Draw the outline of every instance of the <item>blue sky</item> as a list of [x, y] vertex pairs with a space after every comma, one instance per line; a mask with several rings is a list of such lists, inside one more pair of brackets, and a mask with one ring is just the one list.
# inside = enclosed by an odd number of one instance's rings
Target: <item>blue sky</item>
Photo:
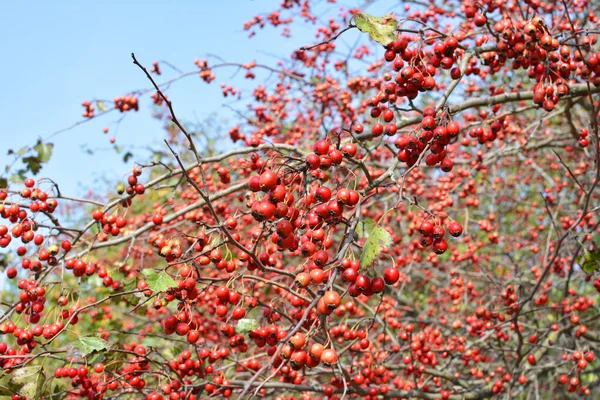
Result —
[[[280, 1], [274, 0], [180, 1], [112, 1], [95, 2], [67, 1], [43, 2], [0, 2], [0, 42], [2, 89], [0, 112], [2, 116], [0, 166], [8, 162], [5, 149], [34, 144], [38, 137], [46, 138], [54, 132], [82, 119], [80, 101], [93, 98], [109, 99], [136, 89], [149, 87], [149, 82], [131, 62], [130, 53], [134, 51], [140, 61], [149, 67], [154, 60], [166, 60], [186, 72], [194, 69], [193, 60], [213, 53], [228, 61], [245, 62], [253, 60], [274, 65], [279, 57], [286, 57], [295, 48], [313, 41], [313, 28], [305, 25], [295, 25], [293, 39], [284, 39], [274, 29], [266, 30], [249, 40], [242, 28], [244, 22], [257, 13], [272, 11]], [[55, 179], [64, 193], [86, 195], [81, 185], [90, 186], [96, 178], [103, 176], [111, 180], [119, 179], [130, 170], [132, 161], [125, 165], [110, 147], [108, 137], [116, 131], [120, 115], [113, 113], [57, 135], [50, 140], [55, 144], [53, 158], [40, 174]], [[196, 118], [200, 120], [215, 112], [225, 116], [231, 115], [221, 107], [226, 101], [220, 94], [219, 80], [208, 85], [191, 76], [175, 84], [168, 93], [181, 119], [192, 121]], [[123, 147], [160, 142], [164, 134], [159, 123], [150, 117], [150, 102], [142, 101], [139, 114], [130, 113], [119, 125], [116, 134], [117, 144]], [[97, 150], [92, 157], [82, 151], [82, 145]], [[221, 70], [218, 77], [227, 79], [234, 72]], [[339, 5], [323, 8], [336, 15]], [[112, 129], [109, 135], [104, 135], [101, 128], [106, 125]], [[163, 66], [165, 77], [176, 75]]]

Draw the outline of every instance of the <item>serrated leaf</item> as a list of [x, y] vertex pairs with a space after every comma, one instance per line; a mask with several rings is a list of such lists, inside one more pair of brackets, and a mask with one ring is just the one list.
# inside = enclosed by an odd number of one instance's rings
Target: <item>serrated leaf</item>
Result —
[[577, 262], [585, 273], [590, 274], [600, 269], [600, 250], [593, 251], [589, 251], [584, 249], [584, 255], [578, 257]]
[[150, 269], [142, 271], [146, 277], [146, 281], [149, 289], [150, 289], [154, 292], [163, 292], [172, 287], [177, 286], [177, 282], [169, 275], [164, 271], [157, 274], [154, 270]]
[[363, 247], [360, 263], [361, 267], [369, 266], [376, 258], [380, 253], [382, 247], [389, 247], [393, 241], [392, 237], [387, 230], [382, 227], [377, 226], [373, 228]]
[[368, 219], [364, 220], [360, 220], [357, 225], [355, 230], [359, 237], [364, 238], [366, 239], [370, 234], [373, 229], [376, 225], [375, 221], [371, 219]]
[[43, 371], [41, 366], [30, 366], [17, 369], [13, 373], [10, 381], [11, 385], [11, 388], [17, 387], [20, 395], [27, 398], [36, 399], [40, 398], [41, 393], [45, 378]]
[[258, 328], [258, 321], [255, 319], [251, 319], [245, 318], [239, 320], [236, 326], [236, 332], [241, 333], [245, 333], [253, 331]]
[[137, 280], [134, 276], [133, 278], [124, 278], [121, 282], [121, 289], [125, 292], [135, 290], [137, 287]]
[[102, 339], [97, 337], [78, 337], [76, 342], [75, 342], [74, 346], [78, 348], [81, 356], [85, 356], [95, 351], [100, 351], [106, 349], [109, 345], [109, 343]]
[[96, 101], [96, 106], [100, 112], [104, 112], [106, 111], [106, 107], [105, 103], [99, 100]]
[[382, 17], [377, 17], [361, 12], [354, 15], [354, 20], [357, 27], [360, 31], [368, 34], [375, 41], [385, 46], [396, 40], [396, 35], [395, 31], [397, 26], [397, 21], [389, 15]]
[[34, 147], [34, 150], [37, 152], [37, 156], [40, 161], [40, 162], [44, 163], [49, 161], [51, 157], [54, 144], [52, 143], [44, 143], [40, 140], [38, 140], [38, 141]]
[[582, 268], [587, 274], [590, 274], [598, 270], [599, 268], [599, 266], [597, 262], [595, 261], [588, 260], [584, 262], [583, 261]]
[[3, 376], [0, 376], [0, 400], [5, 396], [9, 396], [8, 398], [9, 400], [13, 397], [11, 397], [14, 392], [10, 387], [11, 385], [10, 381], [12, 377], [13, 376], [7, 373], [3, 372], [2, 371]]
[[35, 176], [41, 169], [41, 159], [36, 156], [29, 156], [22, 159], [23, 162], [26, 166], [26, 171], [24, 172], [30, 172], [34, 174]]

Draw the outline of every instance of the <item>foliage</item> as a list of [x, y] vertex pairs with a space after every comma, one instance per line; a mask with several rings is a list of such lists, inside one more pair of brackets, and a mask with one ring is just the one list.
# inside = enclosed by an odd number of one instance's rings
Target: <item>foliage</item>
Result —
[[[137, 161], [125, 179], [113, 181], [95, 198], [75, 199], [58, 192], [51, 180], [36, 177], [53, 152], [53, 145], [44, 141], [8, 153], [15, 158], [0, 184], [0, 267], [3, 273], [0, 324], [0, 398], [176, 399], [235, 398], [376, 399], [592, 398], [600, 385], [598, 374], [600, 263], [600, 189], [599, 119], [600, 67], [597, 5], [587, 0], [574, 2], [435, 0], [428, 3], [390, 3], [394, 12], [381, 17], [350, 6], [337, 13], [313, 1], [284, 1], [276, 11], [250, 19], [243, 27], [253, 36], [268, 25], [288, 36], [297, 24], [317, 24], [317, 44], [291, 50], [292, 56], [272, 66], [254, 62], [213, 64], [196, 58], [193, 70], [169, 77], [158, 60], [148, 67], [133, 54], [134, 66], [153, 88], [114, 97], [114, 102], [82, 101], [86, 120], [150, 109], [165, 129], [165, 143], [149, 145], [152, 159], [145, 161], [122, 149], [124, 162]], [[216, 80], [239, 120], [218, 123], [188, 124], [177, 115], [178, 104], [169, 102], [166, 91], [174, 81], [197, 76], [209, 85]], [[250, 93], [237, 88], [238, 81], [219, 71], [234, 67], [253, 88]], [[339, 43], [355, 33], [359, 40], [349, 49]]]

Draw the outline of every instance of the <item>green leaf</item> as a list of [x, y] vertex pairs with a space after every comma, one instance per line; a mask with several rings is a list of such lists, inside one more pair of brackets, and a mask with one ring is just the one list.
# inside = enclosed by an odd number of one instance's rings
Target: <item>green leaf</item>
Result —
[[388, 247], [392, 244], [393, 240], [392, 236], [389, 234], [385, 228], [377, 226], [372, 229], [369, 236], [365, 242], [362, 253], [360, 261], [361, 268], [370, 265], [374, 261], [381, 251], [381, 247]]
[[11, 387], [10, 381], [12, 377], [12, 375], [2, 371], [0, 376], [0, 400], [2, 400], [5, 396], [9, 396], [8, 399], [10, 400], [13, 393], [14, 393], [12, 389], [11, 391], [10, 385]]
[[105, 103], [99, 100], [96, 101], [96, 106], [100, 112], [104, 112], [106, 111], [106, 107]]
[[367, 239], [371, 233], [371, 232], [376, 225], [375, 221], [371, 219], [365, 219], [367, 220], [363, 220], [359, 221], [357, 225], [355, 230], [359, 237]]
[[396, 40], [396, 35], [395, 31], [397, 26], [397, 21], [389, 15], [382, 17], [375, 17], [365, 13], [360, 12], [354, 15], [354, 20], [357, 27], [360, 31], [369, 34], [370, 38], [386, 47], [391, 42]]
[[170, 288], [177, 286], [176, 281], [169, 275], [164, 271], [157, 274], [153, 269], [147, 269], [142, 271], [146, 277], [146, 281], [150, 289], [154, 292], [161, 292], [165, 291]]
[[26, 165], [26, 169], [25, 173], [29, 171], [35, 175], [40, 171], [42, 167], [42, 163], [41, 159], [36, 156], [29, 156], [22, 159], [23, 163]]
[[8, 186], [8, 180], [6, 178], [2, 177], [0, 177], [0, 188], [7, 188]]
[[590, 251], [584, 249], [584, 255], [578, 257], [577, 262], [586, 273], [590, 274], [600, 269], [600, 250]]
[[253, 331], [258, 328], [258, 321], [255, 319], [249, 319], [245, 318], [239, 320], [236, 327], [236, 332], [241, 333], [245, 333]]
[[75, 342], [74, 346], [78, 348], [82, 356], [86, 356], [94, 351], [100, 351], [106, 349], [109, 345], [109, 343], [102, 339], [97, 337], [78, 337], [76, 342]]
[[130, 158], [134, 156], [133, 155], [131, 152], [128, 152], [124, 154], [123, 158], [123, 162], [127, 163]]
[[28, 147], [24, 146], [25, 147], [21, 147], [18, 151], [17, 149], [16, 153], [13, 149], [9, 149], [7, 153], [7, 155], [13, 155], [22, 156], [28, 151]]
[[39, 139], [37, 143], [34, 147], [34, 150], [38, 153], [37, 157], [39, 158], [40, 162], [45, 163], [49, 161], [51, 157], [54, 144], [50, 143], [44, 143], [40, 140]]
[[137, 287], [137, 280], [134, 276], [133, 278], [125, 278], [120, 282], [122, 282], [121, 287], [122, 291], [131, 291], [136, 289]]
[[17, 369], [13, 373], [10, 382], [12, 387], [17, 387], [20, 395], [27, 398], [36, 399], [40, 398], [43, 385], [45, 381], [45, 376], [41, 366], [29, 366]]

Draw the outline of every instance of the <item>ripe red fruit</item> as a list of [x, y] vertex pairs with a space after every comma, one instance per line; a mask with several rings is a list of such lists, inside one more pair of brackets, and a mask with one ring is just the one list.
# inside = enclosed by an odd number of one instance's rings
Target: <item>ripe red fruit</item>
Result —
[[458, 237], [463, 234], [463, 229], [461, 224], [455, 221], [452, 221], [448, 226], [448, 231], [452, 237]]
[[328, 260], [328, 255], [326, 251], [324, 250], [320, 250], [314, 254], [313, 261], [317, 266], [322, 267], [326, 265]]
[[260, 182], [259, 180], [260, 187], [262, 191], [267, 192], [272, 189], [277, 185], [277, 175], [272, 171], [271, 170], [267, 170], [260, 175]]
[[320, 360], [321, 356], [325, 349], [323, 345], [319, 343], [315, 343], [313, 344], [312, 344], [309, 350], [309, 356], [314, 359], [319, 360]]
[[434, 228], [434, 224], [430, 221], [426, 220], [421, 223], [421, 224], [419, 228], [419, 231], [422, 235], [427, 236], [431, 236], [433, 233]]
[[473, 20], [474, 20], [474, 24], [478, 27], [481, 27], [485, 25], [487, 20], [485, 16], [481, 14], [477, 13], [479, 14], [476, 14]]
[[370, 289], [371, 282], [369, 277], [361, 274], [357, 278], [354, 284], [355, 284], [358, 289], [362, 292], [366, 291], [366, 290]]
[[154, 225], [161, 225], [163, 222], [163, 218], [161, 214], [156, 214], [152, 217], [152, 221]]
[[370, 288], [373, 293], [378, 293], [382, 292], [385, 286], [385, 283], [383, 278], [379, 277], [375, 277], [371, 280], [370, 284]]
[[200, 334], [198, 330], [190, 330], [187, 334], [187, 341], [192, 344], [197, 342], [199, 340]]
[[232, 313], [232, 318], [235, 320], [239, 320], [245, 317], [246, 313], [245, 309], [241, 307], [235, 307]]
[[354, 283], [356, 280], [358, 276], [358, 272], [352, 268], [348, 268], [343, 272], [341, 277], [342, 281], [347, 282]]
[[343, 160], [343, 156], [342, 152], [336, 149], [331, 149], [328, 154], [329, 159], [331, 160], [332, 164], [337, 165], [341, 164], [342, 160]]
[[304, 350], [296, 350], [291, 354], [290, 359], [290, 364], [294, 370], [299, 370], [303, 368], [306, 363], [308, 356], [307, 357], [307, 352]]
[[377, 137], [382, 135], [384, 131], [384, 127], [381, 123], [377, 123], [373, 125], [372, 132], [373, 136]]
[[440, 239], [444, 237], [445, 233], [445, 231], [441, 225], [438, 225], [434, 226], [432, 231], [432, 235], [434, 239]]
[[340, 294], [335, 291], [331, 290], [325, 292], [322, 298], [323, 298], [324, 302], [328, 309], [333, 310], [337, 308], [339, 306], [341, 299]]
[[330, 146], [329, 142], [325, 140], [318, 140], [315, 144], [313, 149], [316, 154], [319, 155], [324, 155], [328, 154]]
[[315, 199], [320, 202], [328, 202], [331, 198], [331, 189], [328, 189], [330, 188], [323, 186], [319, 186], [315, 191]]
[[67, 252], [71, 250], [72, 246], [71, 242], [67, 240], [63, 240], [61, 243], [61, 248], [65, 251]]
[[428, 247], [432, 245], [434, 240], [432, 236], [422, 236], [420, 239], [419, 244], [424, 248]]
[[386, 284], [391, 285], [395, 284], [399, 279], [400, 274], [398, 269], [394, 267], [389, 267], [384, 271], [383, 276], [384, 279]]
[[342, 154], [346, 157], [351, 158], [355, 156], [357, 152], [357, 148], [356, 144], [352, 143], [347, 143], [342, 146], [341, 150]]
[[442, 238], [443, 239], [435, 240], [433, 242], [433, 251], [437, 254], [443, 254], [447, 249], [447, 244], [446, 240]]
[[289, 339], [289, 343], [295, 348], [293, 349], [299, 349], [303, 348], [306, 342], [306, 340], [305, 335], [299, 332], [295, 334]]
[[436, 126], [434, 117], [430, 116], [425, 116], [427, 117], [424, 117], [421, 123], [421, 126], [426, 130], [434, 130], [435, 126]]
[[322, 353], [320, 359], [323, 364], [328, 367], [332, 366], [336, 363], [338, 359], [338, 355], [337, 354], [334, 350], [330, 349], [325, 349]]
[[6, 269], [6, 276], [10, 279], [12, 279], [16, 277], [17, 275], [17, 269], [13, 267], [10, 267]]
[[104, 364], [102, 363], [96, 363], [93, 368], [96, 373], [102, 373], [104, 370]]

